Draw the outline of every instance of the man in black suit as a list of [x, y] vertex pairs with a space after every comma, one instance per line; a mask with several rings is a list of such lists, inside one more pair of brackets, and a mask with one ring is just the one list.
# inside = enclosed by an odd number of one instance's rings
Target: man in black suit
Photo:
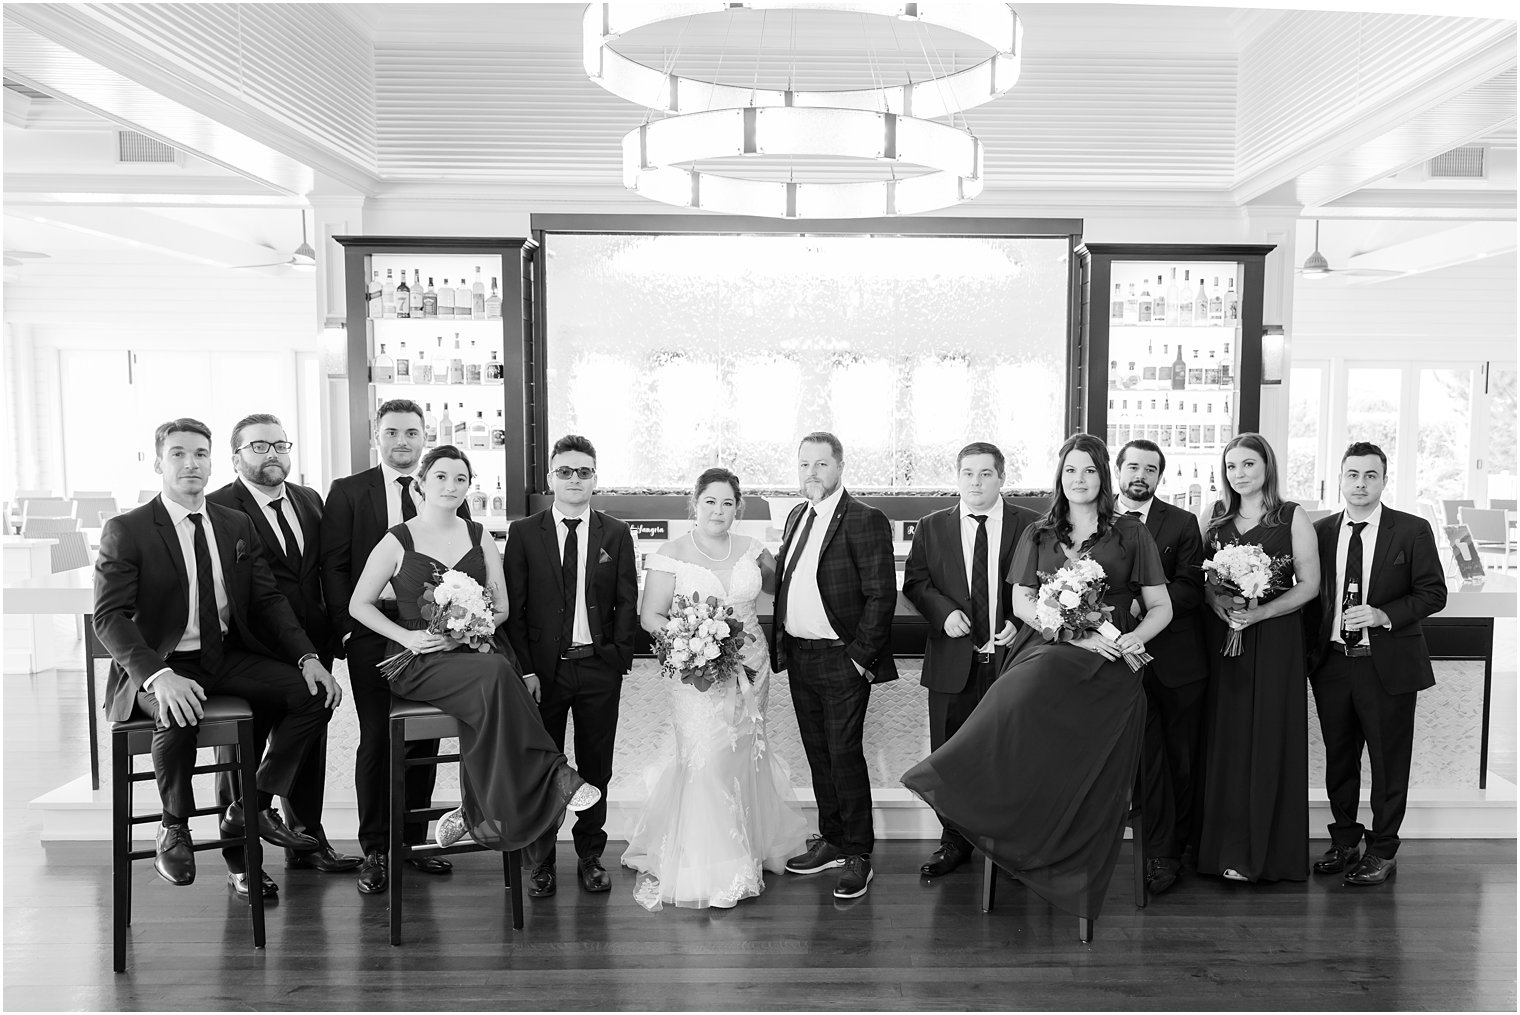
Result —
[[[332, 483], [322, 516], [320, 530], [322, 588], [331, 629], [337, 641], [337, 655], [346, 655], [360, 738], [356, 752], [355, 781], [359, 823], [358, 838], [364, 857], [356, 886], [363, 895], [383, 892], [387, 884], [390, 686], [377, 669], [388, 648], [386, 639], [352, 620], [347, 609], [353, 588], [375, 546], [390, 528], [416, 516], [416, 476], [426, 441], [423, 409], [410, 399], [392, 399], [379, 406], [373, 438], [381, 464]], [[406, 805], [413, 809], [429, 807], [436, 776], [436, 766], [409, 767], [405, 777]], [[453, 865], [441, 856], [407, 860], [411, 866], [427, 874], [447, 874]], [[408, 757], [437, 754], [438, 740], [420, 740], [407, 744]], [[407, 823], [402, 836], [409, 845], [423, 842], [427, 831], [425, 822]], [[388, 586], [378, 605], [387, 617], [396, 619], [394, 596]], [[457, 513], [468, 519], [468, 507], [462, 503]]]
[[[556, 745], [563, 751], [568, 717], [574, 716], [574, 764], [584, 780], [601, 791], [599, 803], [578, 813], [573, 832], [580, 884], [588, 892], [608, 892], [612, 883], [601, 859], [607, 840], [605, 824], [622, 678], [632, 666], [638, 617], [634, 542], [627, 524], [590, 506], [596, 483], [596, 453], [589, 439], [570, 434], [557, 441], [552, 449], [548, 482], [555, 500], [549, 509], [511, 523], [504, 554], [509, 614], [506, 626], [509, 641]], [[538, 899], [556, 893], [555, 829], [534, 846], [528, 894]]]
[[770, 652], [774, 671], [789, 670], [789, 683], [818, 806], [820, 834], [809, 841], [807, 850], [785, 864], [791, 874], [814, 874], [833, 867], [845, 868], [833, 891], [836, 898], [849, 899], [863, 896], [873, 875], [870, 860], [874, 839], [870, 777], [861, 738], [871, 682], [897, 679], [889, 638], [897, 597], [891, 526], [883, 513], [852, 498], [842, 485], [843, 445], [832, 433], [816, 432], [803, 437], [798, 449], [800, 485], [807, 502], [796, 506], [787, 518], [778, 563], [781, 575], [775, 600]]
[[1201, 624], [1203, 544], [1197, 520], [1191, 513], [1154, 498], [1166, 470], [1164, 451], [1150, 440], [1134, 440], [1121, 447], [1116, 462], [1117, 511], [1139, 517], [1149, 529], [1160, 553], [1173, 611], [1172, 622], [1146, 646], [1155, 661], [1145, 669], [1143, 681], [1147, 699], [1147, 720], [1143, 744], [1145, 783], [1140, 789], [1146, 831], [1147, 881], [1151, 893], [1160, 894], [1174, 885], [1180, 871], [1182, 851], [1193, 836], [1195, 780], [1208, 669]]
[[[931, 750], [936, 750], [960, 728], [1000, 672], [1006, 650], [1018, 630], [1011, 609], [1011, 587], [1006, 580], [1020, 533], [1038, 515], [1001, 498], [1006, 469], [1004, 455], [994, 444], [978, 442], [963, 447], [956, 458], [960, 503], [925, 516], [917, 525], [904, 571], [903, 595], [923, 614], [928, 626], [921, 682], [927, 692]], [[938, 850], [920, 867], [924, 876], [937, 877], [950, 873], [971, 857], [972, 846], [960, 832], [944, 824]]]
[[[1436, 683], [1421, 621], [1445, 608], [1447, 588], [1434, 537], [1426, 520], [1382, 505], [1387, 457], [1377, 445], [1358, 441], [1347, 448], [1341, 463], [1340, 486], [1345, 510], [1315, 522], [1321, 565], [1320, 608], [1309, 622], [1310, 678], [1326, 751], [1326, 787], [1332, 814], [1330, 849], [1313, 865], [1316, 874], [1342, 873], [1347, 885], [1379, 885], [1395, 873], [1400, 828], [1406, 808], [1413, 742], [1417, 692]], [[1356, 820], [1363, 746], [1369, 755], [1372, 777], [1370, 832]], [[1364, 834], [1367, 840], [1365, 855], [1358, 857]]]
[[[270, 743], [257, 770], [259, 836], [273, 844], [302, 851], [316, 848], [316, 841], [287, 828], [272, 805], [274, 795], [287, 797], [341, 694], [276, 585], [251, 524], [243, 514], [205, 502], [204, 490], [211, 471], [211, 433], [202, 422], [184, 417], [161, 425], [155, 433], [155, 471], [163, 477], [163, 493], [148, 503], [105, 522], [95, 572], [94, 631], [112, 656], [104, 704], [110, 721], [126, 720], [138, 709], [155, 719], [152, 753], [163, 809], [155, 867], [173, 885], [191, 884], [196, 874], [187, 819], [195, 809], [191, 780], [201, 703], [212, 693], [246, 698], [253, 710], [256, 741]], [[239, 894], [247, 894], [246, 876], [231, 872], [228, 879]]]
[[[209, 502], [243, 512], [252, 524], [279, 589], [314, 646], [324, 667], [331, 668], [334, 652], [320, 582], [320, 523], [323, 499], [316, 491], [289, 481], [292, 445], [279, 419], [271, 414], [252, 414], [239, 421], [232, 432], [233, 466], [239, 478], [206, 496]], [[289, 827], [318, 841], [315, 851], [286, 850], [286, 868], [311, 868], [326, 872], [344, 872], [359, 866], [360, 858], [337, 853], [322, 827], [327, 758], [326, 726], [285, 802]], [[224, 803], [236, 810], [236, 773], [223, 773], [217, 784]], [[240, 871], [244, 862], [240, 850], [223, 852], [231, 870]], [[226, 820], [223, 834], [239, 834], [241, 821]], [[230, 760], [231, 748], [221, 748], [224, 760]]]

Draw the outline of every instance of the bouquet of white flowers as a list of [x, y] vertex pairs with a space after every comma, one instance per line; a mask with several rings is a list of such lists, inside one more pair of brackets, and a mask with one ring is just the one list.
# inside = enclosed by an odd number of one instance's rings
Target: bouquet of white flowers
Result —
[[[436, 568], [433, 583], [426, 585], [419, 599], [419, 611], [431, 633], [452, 637], [478, 652], [490, 652], [496, 631], [494, 620], [495, 607], [491, 594], [469, 575], [453, 569], [445, 570]], [[405, 649], [381, 661], [379, 671], [388, 680], [394, 679], [417, 655], [411, 649]]]
[[[1114, 608], [1103, 600], [1108, 591], [1106, 574], [1097, 560], [1084, 556], [1069, 562], [1054, 573], [1038, 572], [1041, 583], [1036, 599], [1035, 619], [1043, 637], [1052, 642], [1072, 641], [1093, 630], [1111, 639], [1117, 639], [1120, 633], [1110, 620]], [[1126, 654], [1123, 659], [1135, 673], [1153, 659], [1148, 653]]]
[[[1292, 558], [1286, 554], [1273, 559], [1260, 545], [1252, 543], [1231, 543], [1218, 548], [1214, 557], [1203, 564], [1208, 584], [1232, 596], [1239, 596], [1254, 607], [1262, 596], [1282, 587], [1284, 576]], [[1238, 656], [1242, 652], [1243, 630], [1232, 624], [1221, 651], [1224, 656]]]
[[703, 598], [695, 592], [690, 596], [675, 594], [665, 627], [654, 634], [655, 652], [665, 675], [692, 685], [703, 691], [734, 677], [741, 665], [740, 650], [750, 636], [745, 631], [742, 621], [735, 617], [732, 608], [723, 604], [715, 597]]

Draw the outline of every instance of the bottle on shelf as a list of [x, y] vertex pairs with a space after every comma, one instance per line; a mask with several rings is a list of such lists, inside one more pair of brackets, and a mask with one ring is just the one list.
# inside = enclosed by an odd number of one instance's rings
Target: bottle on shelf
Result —
[[469, 503], [471, 511], [477, 514], [485, 514], [487, 506], [487, 497], [481, 489], [478, 479], [469, 495]]
[[420, 269], [414, 269], [414, 277], [410, 297], [410, 309], [412, 318], [420, 318], [424, 316], [424, 292], [420, 277]]
[[1202, 488], [1199, 482], [1196, 462], [1193, 467], [1193, 475], [1187, 489], [1187, 509], [1195, 512], [1200, 508], [1202, 501]]
[[452, 441], [456, 447], [463, 448], [467, 447], [469, 426], [463, 403], [459, 401], [456, 405], [457, 416], [453, 424], [453, 430]]
[[427, 287], [423, 296], [423, 317], [428, 318], [437, 318], [437, 295], [433, 278], [429, 276]]
[[430, 384], [434, 383], [433, 365], [425, 360], [425, 351], [418, 349], [416, 360], [412, 365], [412, 383], [417, 384]]
[[1154, 300], [1150, 290], [1147, 276], [1146, 280], [1142, 282], [1140, 295], [1137, 308], [1137, 324], [1153, 324]]
[[426, 447], [430, 448], [438, 446], [438, 422], [431, 409], [431, 403], [427, 402], [424, 407], [424, 442]]
[[385, 344], [381, 343], [371, 371], [372, 381], [378, 384], [387, 384], [395, 382], [395, 362], [387, 353]]
[[411, 317], [411, 290], [406, 281], [404, 268], [402, 270], [401, 279], [395, 290], [396, 318], [407, 319]]
[[496, 277], [492, 277], [490, 295], [486, 298], [485, 309], [485, 316], [487, 320], [500, 320], [502, 316], [502, 301], [498, 289]]
[[447, 380], [449, 384], [465, 384], [465, 368], [463, 358], [463, 354], [460, 343], [459, 333], [456, 332], [452, 357], [448, 361], [448, 371]]
[[1122, 290], [1122, 283], [1114, 283], [1114, 293], [1111, 302], [1111, 306], [1110, 321], [1123, 323], [1124, 317], [1125, 302]]
[[1135, 290], [1135, 284], [1130, 282], [1128, 293], [1125, 300], [1124, 319], [1124, 324], [1137, 324], [1139, 320], [1139, 298]]
[[1235, 287], [1235, 280], [1232, 276], [1228, 281], [1227, 291], [1225, 297], [1225, 319], [1232, 322], [1239, 319], [1239, 302]]
[[438, 301], [437, 308], [439, 317], [452, 319], [455, 315], [455, 294], [454, 289], [450, 287], [448, 278], [444, 278], [442, 285], [438, 289]]
[[411, 363], [406, 351], [406, 343], [401, 341], [399, 350], [395, 360], [395, 383], [412, 383], [412, 378], [410, 368]]
[[490, 513], [499, 515], [504, 513], [505, 508], [504, 499], [504, 493], [502, 481], [499, 476], [496, 483], [496, 488], [490, 502]]
[[504, 415], [504, 409], [497, 409], [496, 414], [495, 425], [491, 432], [491, 446], [494, 448], [504, 448], [506, 441], [506, 435]]
[[1166, 297], [1167, 319], [1169, 323], [1179, 323], [1180, 310], [1179, 301], [1180, 296], [1177, 279], [1177, 268], [1171, 267], [1171, 280], [1167, 286]]
[[479, 385], [482, 381], [482, 366], [476, 341], [472, 340], [464, 360], [464, 383], [471, 385]]
[[1194, 309], [1193, 324], [1207, 324], [1209, 319], [1209, 296], [1205, 284], [1204, 276], [1200, 276], [1200, 282], [1194, 296]]
[[378, 268], [373, 270], [373, 276], [367, 294], [368, 316], [372, 319], [383, 318], [384, 314], [383, 283], [380, 277], [380, 272]]
[[1182, 347], [1179, 342], [1177, 353], [1171, 367], [1171, 389], [1176, 390], [1186, 389], [1186, 361], [1184, 360]]
[[489, 447], [489, 435], [482, 411], [477, 411], [475, 421], [470, 425], [468, 433], [469, 448], [474, 449], [483, 449]]
[[435, 437], [434, 446], [453, 443], [453, 431], [454, 425], [448, 409], [448, 401], [443, 401], [442, 406], [442, 412], [438, 419]]
[[1180, 325], [1188, 325], [1193, 322], [1194, 310], [1194, 296], [1190, 281], [1190, 270], [1184, 269], [1184, 280], [1179, 290], [1177, 306], [1176, 323]]
[[382, 287], [382, 315], [386, 318], [394, 318], [396, 314], [396, 286], [393, 276], [394, 269], [387, 268], [385, 281]]
[[1209, 322], [1223, 322], [1224, 318], [1224, 310], [1223, 295], [1220, 285], [1220, 278], [1216, 275], [1209, 301]]
[[1153, 299], [1152, 322], [1157, 323], [1167, 323], [1169, 319], [1170, 305], [1164, 287], [1164, 279], [1163, 275], [1158, 275], [1155, 294]]
[[478, 265], [475, 269], [475, 279], [471, 287], [471, 310], [470, 317], [475, 320], [486, 320], [485, 302], [486, 296], [481, 274], [481, 269]]
[[493, 349], [490, 353], [490, 359], [485, 363], [483, 371], [483, 383], [488, 384], [503, 384], [504, 366], [499, 360], [497, 351]]

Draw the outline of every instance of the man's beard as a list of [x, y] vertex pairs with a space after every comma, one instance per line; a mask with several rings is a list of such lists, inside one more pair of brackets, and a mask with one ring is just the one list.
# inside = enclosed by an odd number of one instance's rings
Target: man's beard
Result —
[[[1133, 503], [1139, 504], [1147, 502], [1154, 496], [1154, 489], [1139, 483], [1131, 483], [1120, 490], [1124, 496]], [[1141, 493], [1134, 492], [1138, 488], [1142, 489]]]
[[287, 477], [286, 471], [277, 463], [267, 463], [255, 468], [240, 467], [239, 471], [248, 481], [261, 486], [272, 487], [279, 486]]

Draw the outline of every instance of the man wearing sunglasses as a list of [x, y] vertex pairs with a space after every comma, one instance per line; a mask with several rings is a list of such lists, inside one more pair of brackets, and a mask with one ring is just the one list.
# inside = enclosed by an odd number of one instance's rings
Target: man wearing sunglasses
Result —
[[[290, 482], [292, 445], [280, 420], [270, 413], [249, 414], [234, 426], [231, 442], [236, 479], [206, 496], [208, 501], [242, 512], [250, 519], [276, 583], [316, 651], [323, 666], [331, 671], [335, 651], [321, 586], [319, 529], [323, 511], [321, 496], [313, 489]], [[327, 734], [325, 727], [299, 772], [286, 802], [288, 827], [317, 841], [315, 851], [286, 850], [287, 868], [311, 868], [330, 873], [354, 870], [361, 859], [335, 851], [322, 826], [326, 776]], [[236, 773], [224, 773], [217, 783], [225, 807], [236, 799]], [[243, 873], [243, 851], [229, 848], [223, 855], [233, 873]], [[224, 814], [224, 834], [240, 834], [240, 823], [234, 806], [232, 815]], [[269, 895], [274, 882], [266, 880], [265, 890]]]
[[[511, 523], [504, 555], [509, 615], [505, 628], [528, 685], [539, 702], [543, 723], [563, 751], [568, 717], [574, 717], [576, 767], [584, 779], [603, 793], [597, 805], [579, 812], [573, 831], [580, 883], [586, 892], [608, 892], [612, 882], [600, 858], [606, 844], [607, 791], [611, 776], [622, 677], [632, 666], [637, 625], [637, 582], [633, 541], [627, 524], [590, 507], [596, 484], [596, 454], [589, 439], [571, 434], [555, 442], [547, 479], [555, 501], [549, 509]], [[528, 895], [539, 899], [556, 893], [554, 831], [550, 832], [536, 854], [544, 857], [529, 875]]]

